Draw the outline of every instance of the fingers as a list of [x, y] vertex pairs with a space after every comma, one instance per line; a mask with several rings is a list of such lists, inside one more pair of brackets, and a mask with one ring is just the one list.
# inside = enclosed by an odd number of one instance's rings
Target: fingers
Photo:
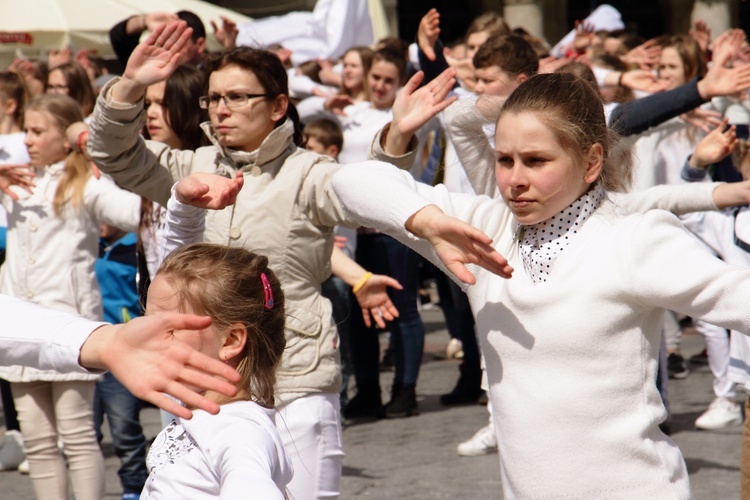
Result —
[[461, 263], [456, 262], [446, 266], [448, 270], [458, 278], [462, 282], [466, 284], [472, 285], [476, 283], [476, 279], [474, 275]]
[[[192, 416], [192, 412], [187, 408], [181, 405], [164, 394], [159, 392], [154, 391], [147, 394], [139, 396], [142, 399], [151, 403], [160, 408], [181, 418], [189, 420]], [[214, 414], [218, 413], [218, 410], [210, 413]], [[208, 408], [201, 408], [204, 409], [208, 412]]]
[[11, 198], [12, 200], [17, 201], [19, 200], [18, 195], [13, 192], [13, 191], [8, 188], [10, 187], [3, 187], [2, 190], [5, 194]]
[[366, 327], [370, 328], [372, 324], [370, 317], [370, 312], [368, 308], [361, 308], [363, 319], [364, 322]]
[[419, 87], [424, 77], [424, 72], [418, 70], [407, 82], [402, 91], [406, 92], [406, 95], [410, 95], [414, 93]]

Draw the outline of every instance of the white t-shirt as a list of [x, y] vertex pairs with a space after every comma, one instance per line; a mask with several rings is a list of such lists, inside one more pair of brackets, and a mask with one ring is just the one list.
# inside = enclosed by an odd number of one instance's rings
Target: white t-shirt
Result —
[[292, 477], [292, 466], [286, 454], [274, 422], [275, 410], [266, 409], [251, 401], [240, 401], [222, 405], [220, 414], [212, 415], [200, 410], [194, 410], [192, 420], [176, 419], [157, 436], [148, 453], [147, 463], [150, 473], [141, 495], [142, 500], [152, 500], [237, 498], [284, 499], [286, 486]]

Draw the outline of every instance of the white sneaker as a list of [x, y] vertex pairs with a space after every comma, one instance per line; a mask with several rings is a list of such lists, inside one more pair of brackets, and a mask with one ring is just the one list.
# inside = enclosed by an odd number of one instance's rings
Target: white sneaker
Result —
[[5, 433], [4, 440], [0, 446], [0, 470], [4, 471], [9, 470], [16, 470], [21, 463], [25, 460], [25, 454], [23, 446], [23, 440], [20, 432], [16, 430], [10, 430]]
[[721, 429], [740, 424], [742, 421], [741, 409], [739, 404], [724, 397], [718, 397], [712, 402], [707, 410], [696, 420], [695, 424], [696, 428], [704, 430], [714, 430]]
[[452, 338], [448, 343], [446, 347], [446, 359], [462, 359], [464, 355], [462, 342], [456, 338]]
[[17, 469], [19, 473], [24, 474], [29, 474], [29, 467], [28, 460], [24, 459], [19, 465]]
[[490, 424], [480, 429], [468, 440], [459, 444], [457, 449], [459, 456], [477, 456], [495, 453], [498, 451], [498, 445], [493, 424]]

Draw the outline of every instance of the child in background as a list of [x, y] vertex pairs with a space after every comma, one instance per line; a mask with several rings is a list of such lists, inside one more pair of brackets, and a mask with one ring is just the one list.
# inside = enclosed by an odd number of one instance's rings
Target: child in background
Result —
[[192, 420], [176, 419], [158, 435], [150, 449], [147, 461], [150, 472], [141, 499], [204, 498], [243, 498], [249, 495], [264, 499], [285, 498], [285, 487], [292, 477], [292, 470], [274, 423], [274, 387], [277, 367], [285, 346], [284, 296], [277, 278], [267, 266], [268, 259], [243, 249], [204, 243], [196, 243], [176, 250], [164, 260], [150, 287], [147, 302], [147, 313], [180, 312], [211, 316], [213, 325], [201, 331], [176, 331], [175, 336], [203, 353], [224, 361], [242, 374], [237, 396], [230, 398], [210, 392], [205, 395], [223, 406], [221, 412], [214, 416], [196, 410]]
[[[128, 391], [111, 372], [107, 372], [97, 381], [94, 397], [94, 423], [97, 439], [101, 445], [102, 437], [101, 427], [106, 413], [116, 455], [120, 460], [118, 474], [123, 491], [121, 500], [138, 500], [148, 474], [146, 466], [146, 441], [140, 421], [141, 401]], [[96, 278], [101, 288], [104, 320], [113, 324], [125, 323], [141, 314], [137, 283], [137, 257], [136, 252], [137, 238], [135, 233], [124, 231], [108, 224], [102, 224], [99, 243], [99, 256], [95, 265]]]
[[305, 126], [303, 130], [303, 135], [305, 139], [305, 148], [316, 153], [329, 156], [335, 160], [338, 160], [338, 156], [343, 146], [343, 133], [340, 126], [333, 120], [324, 118], [315, 120]]

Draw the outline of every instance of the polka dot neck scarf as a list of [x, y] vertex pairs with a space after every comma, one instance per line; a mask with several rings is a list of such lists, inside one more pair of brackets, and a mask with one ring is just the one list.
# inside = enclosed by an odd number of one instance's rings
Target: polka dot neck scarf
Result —
[[556, 215], [540, 223], [522, 227], [522, 238], [520, 242], [521, 254], [526, 273], [535, 284], [546, 282], [549, 277], [551, 268], [559, 254], [566, 248], [573, 237], [593, 212], [598, 208], [605, 196], [605, 191], [601, 186], [597, 185]]

